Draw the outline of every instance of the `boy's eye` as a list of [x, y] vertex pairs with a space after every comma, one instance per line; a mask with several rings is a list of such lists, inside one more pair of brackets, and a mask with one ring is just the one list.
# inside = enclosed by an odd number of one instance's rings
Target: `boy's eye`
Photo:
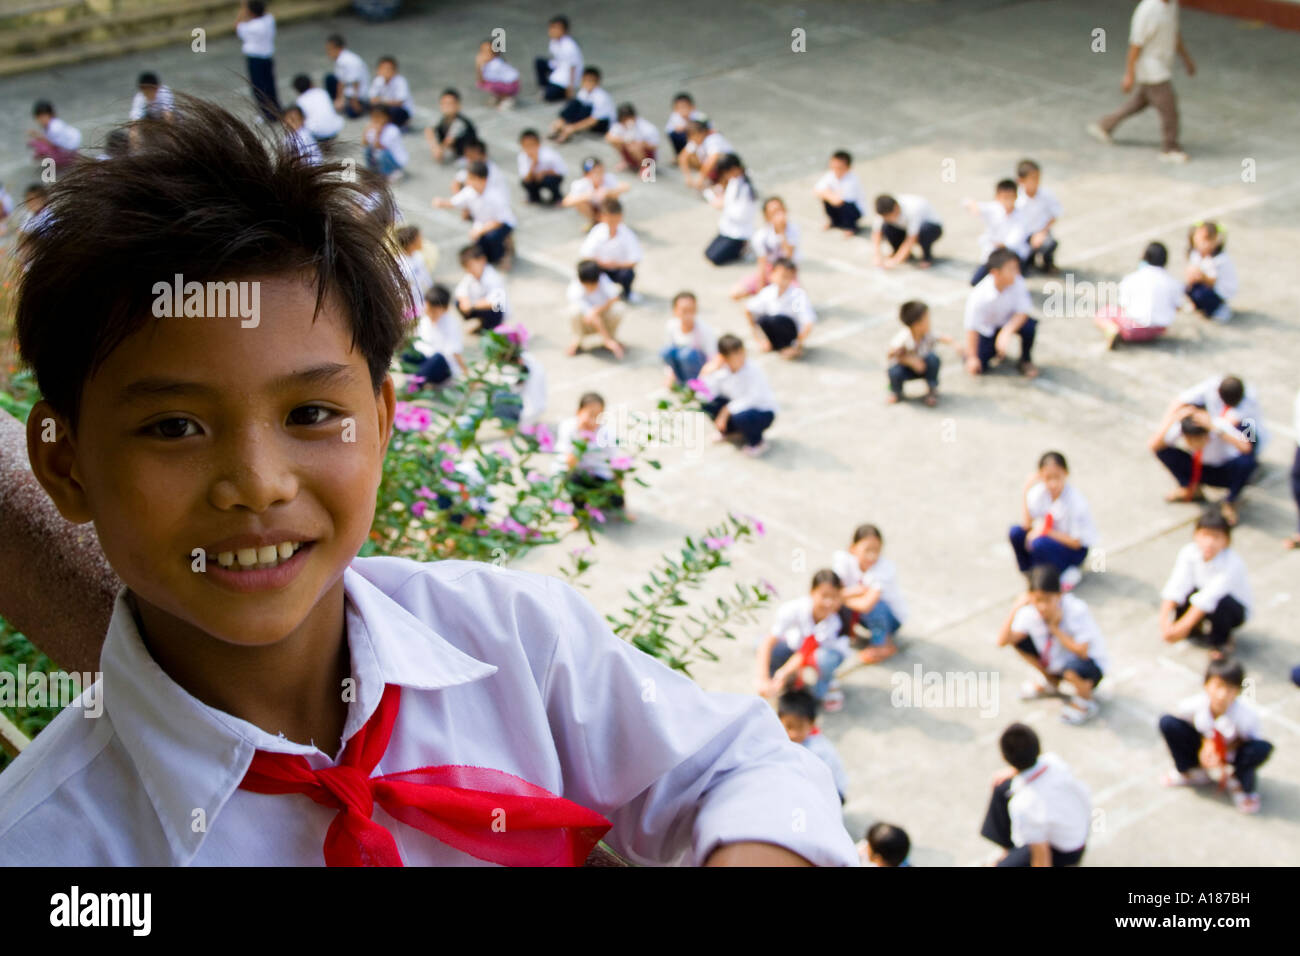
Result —
[[[159, 421], [148, 427], [148, 431], [160, 437], [168, 439], [177, 439], [191, 436], [197, 433], [197, 427], [192, 419], [177, 417]], [[190, 431], [191, 427], [195, 431]]]
[[323, 406], [317, 405], [305, 405], [294, 409], [289, 416], [290, 424], [301, 425], [313, 425], [320, 424], [328, 420], [334, 414], [331, 410]]

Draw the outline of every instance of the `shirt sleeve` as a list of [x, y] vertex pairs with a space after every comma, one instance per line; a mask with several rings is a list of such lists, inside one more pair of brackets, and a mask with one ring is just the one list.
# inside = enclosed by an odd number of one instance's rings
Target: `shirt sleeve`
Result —
[[1170, 576], [1161, 592], [1161, 599], [1171, 601], [1180, 605], [1192, 591], [1193, 583], [1190, 552], [1185, 548], [1179, 552]]
[[1020, 608], [1013, 617], [1011, 627], [1012, 634], [1031, 635], [1036, 623], [1041, 623], [1041, 618], [1033, 606], [1027, 605]]
[[1021, 314], [1030, 315], [1033, 310], [1033, 305], [1032, 298], [1027, 286], [1022, 279], [1018, 280], [1015, 288], [1014, 305], [1014, 314]]
[[1013, 797], [1009, 805], [1012, 842], [1017, 847], [1048, 842], [1048, 830], [1047, 806], [1040, 796], [1031, 789], [1026, 789]]
[[1158, 28], [1158, 22], [1149, 9], [1140, 4], [1135, 10], [1131, 21], [1130, 38], [1130, 45], [1145, 46], [1154, 36]]
[[1223, 598], [1232, 591], [1232, 581], [1229, 567], [1225, 567], [1217, 571], [1196, 592], [1190, 599], [1190, 604], [1208, 615], [1212, 613]]
[[638, 864], [702, 864], [718, 846], [745, 840], [777, 844], [818, 865], [856, 865], [857, 856], [842, 821], [838, 797], [829, 768], [807, 749], [790, 742], [773, 710], [757, 696], [706, 693], [690, 680], [615, 637], [601, 615], [571, 587], [553, 579], [547, 583], [555, 605], [556, 646], [543, 683], [543, 698], [565, 780], [564, 796], [605, 815], [613, 825], [605, 840], [619, 854]]
[[598, 224], [590, 229], [585, 236], [579, 248], [579, 257], [582, 259], [588, 259], [593, 257], [600, 243], [604, 240], [605, 236], [599, 234], [606, 231], [601, 229], [602, 224]]

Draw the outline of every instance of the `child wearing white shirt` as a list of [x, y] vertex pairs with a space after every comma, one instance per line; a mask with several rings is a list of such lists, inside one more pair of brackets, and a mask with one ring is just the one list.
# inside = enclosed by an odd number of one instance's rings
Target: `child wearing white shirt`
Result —
[[371, 107], [369, 123], [362, 133], [362, 139], [366, 164], [370, 170], [386, 177], [390, 183], [396, 183], [404, 177], [404, 171], [409, 159], [400, 129], [390, 121], [388, 108], [380, 105]]
[[668, 320], [666, 329], [668, 342], [660, 354], [667, 368], [667, 383], [683, 385], [699, 377], [703, 368], [718, 352], [718, 337], [710, 326], [697, 318], [697, 299], [693, 292], [683, 291], [676, 294], [672, 301], [673, 317]]
[[1027, 591], [1014, 604], [998, 635], [997, 646], [1013, 646], [1041, 676], [1041, 680], [1028, 681], [1021, 689], [1021, 699], [1029, 700], [1059, 695], [1062, 679], [1070, 684], [1074, 692], [1062, 708], [1061, 721], [1078, 725], [1094, 717], [1099, 709], [1092, 692], [1110, 667], [1102, 636], [1086, 604], [1074, 594], [1061, 594], [1060, 574], [1054, 565], [1038, 563], [1029, 570]]
[[174, 108], [174, 97], [169, 88], [161, 84], [157, 74], [150, 72], [140, 73], [137, 83], [137, 91], [134, 95], [129, 115], [130, 120], [135, 121], [146, 118], [157, 119], [168, 119]]
[[617, 122], [608, 132], [606, 138], [609, 143], [619, 150], [623, 162], [617, 168], [621, 170], [644, 168], [648, 159], [652, 164], [656, 157], [656, 150], [659, 140], [659, 131], [652, 122], [638, 116], [634, 104], [624, 103], [618, 107]]
[[784, 603], [777, 609], [769, 633], [759, 644], [757, 656], [757, 689], [763, 697], [776, 698], [789, 689], [806, 689], [829, 711], [839, 710], [843, 700], [842, 691], [832, 689], [833, 674], [848, 655], [848, 640], [842, 628], [842, 582], [831, 569], [821, 569], [813, 575], [809, 596]]
[[1037, 733], [1025, 724], [1013, 723], [1003, 733], [999, 742], [1002, 755], [1010, 767], [996, 776], [988, 810], [980, 834], [1005, 850], [995, 865], [1001, 867], [1059, 867], [1076, 865], [1083, 859], [1092, 822], [1092, 804], [1088, 788], [1074, 776], [1069, 766], [1054, 753], [1042, 753]]
[[1196, 786], [1208, 784], [1217, 776], [1221, 788], [1229, 792], [1237, 808], [1244, 813], [1253, 814], [1260, 810], [1260, 798], [1256, 788], [1257, 770], [1271, 755], [1274, 746], [1259, 737], [1259, 718], [1254, 706], [1240, 697], [1245, 678], [1243, 666], [1235, 660], [1210, 661], [1205, 675], [1203, 691], [1180, 702], [1173, 712], [1160, 716], [1159, 727], [1176, 768], [1164, 776], [1162, 782], [1167, 786]]
[[292, 80], [292, 86], [298, 94], [295, 103], [303, 113], [305, 127], [317, 141], [332, 141], [344, 127], [345, 123], [344, 117], [335, 110], [332, 99], [326, 91], [313, 85], [311, 78], [305, 74], [299, 74]]
[[407, 125], [415, 108], [408, 82], [398, 71], [398, 62], [393, 56], [383, 56], [377, 62], [376, 73], [369, 87], [369, 100], [372, 106], [377, 104], [388, 107], [391, 122], [400, 129]]
[[1161, 242], [1151, 242], [1145, 249], [1142, 263], [1137, 270], [1124, 277], [1119, 284], [1117, 308], [1103, 308], [1094, 319], [1105, 335], [1107, 348], [1113, 348], [1116, 341], [1135, 342], [1150, 341], [1164, 334], [1174, 320], [1184, 298], [1183, 287], [1167, 272], [1168, 250]]
[[[923, 257], [915, 264], [921, 268], [929, 268], [934, 263], [932, 246], [943, 234], [942, 224], [932, 205], [924, 197], [914, 194], [901, 194], [896, 197], [882, 193], [875, 200], [876, 213], [872, 227], [873, 261], [877, 267], [891, 269], [902, 263], [912, 261], [912, 248], [919, 247]], [[882, 256], [881, 241], [888, 241], [894, 252], [887, 258]]]
[[692, 120], [702, 120], [706, 115], [695, 107], [693, 98], [689, 93], [681, 92], [674, 97], [670, 114], [664, 126], [664, 133], [674, 147], [675, 156], [680, 156], [687, 144], [687, 127]]
[[460, 320], [450, 311], [451, 293], [445, 286], [436, 283], [422, 299], [422, 307], [410, 351], [403, 358], [415, 367], [414, 374], [428, 384], [440, 385], [468, 372], [463, 356], [463, 339]]
[[1015, 253], [1020, 262], [1022, 274], [1028, 274], [1028, 261], [1030, 253], [1029, 236], [1023, 216], [1015, 207], [1018, 189], [1014, 180], [1004, 179], [995, 184], [995, 200], [984, 202], [967, 201], [966, 208], [983, 221], [985, 229], [979, 238], [979, 255], [981, 264], [973, 274], [970, 285], [977, 285], [988, 272], [988, 259], [994, 251], [1005, 248]]
[[341, 34], [331, 34], [326, 40], [325, 46], [327, 55], [333, 63], [332, 71], [324, 77], [324, 89], [333, 102], [336, 111], [350, 118], [358, 118], [365, 114], [368, 108], [365, 98], [369, 85], [369, 71], [363, 59], [353, 51], [346, 48], [346, 41]]
[[804, 342], [814, 326], [816, 316], [805, 290], [794, 283], [797, 272], [796, 264], [786, 259], [778, 259], [773, 266], [772, 281], [745, 305], [746, 316], [756, 334], [762, 332], [759, 342], [761, 351], [778, 351], [784, 358], [792, 359], [802, 354]]
[[[897, 568], [892, 560], [882, 557], [883, 534], [875, 524], [863, 524], [855, 528], [849, 550], [833, 552], [832, 567], [844, 585], [844, 604], [850, 613], [848, 631], [859, 651], [859, 658], [866, 664], [876, 664], [897, 653], [896, 634], [909, 616], [908, 609], [898, 581]], [[865, 645], [855, 637], [859, 624], [868, 632]]]
[[722, 187], [721, 193], [716, 186], [707, 193], [709, 203], [722, 211], [718, 227], [718, 233], [705, 250], [705, 255], [714, 265], [721, 266], [740, 259], [753, 232], [757, 208], [755, 191], [739, 158], [730, 152], [717, 163], [718, 185]]
[[457, 161], [458, 169], [454, 176], [451, 197], [462, 190], [467, 183], [469, 166], [481, 161], [487, 168], [486, 186], [488, 191], [496, 191], [503, 202], [510, 204], [511, 191], [506, 175], [496, 163], [488, 158], [488, 147], [486, 143], [476, 139], [465, 142], [463, 157]]
[[492, 40], [484, 40], [480, 44], [476, 57], [477, 87], [489, 94], [489, 104], [506, 110], [512, 108], [520, 88], [519, 79], [519, 71], [505, 60], [494, 48]]
[[639, 294], [635, 299], [632, 287], [635, 277], [635, 268], [642, 258], [641, 248], [635, 232], [623, 222], [623, 206], [617, 198], [606, 198], [602, 204], [602, 220], [593, 227], [580, 246], [579, 253], [581, 258], [596, 261], [603, 273], [622, 287], [623, 299], [634, 302], [640, 301]]
[[930, 310], [926, 304], [918, 300], [911, 300], [900, 306], [900, 320], [904, 327], [890, 340], [886, 357], [889, 363], [887, 373], [890, 387], [889, 404], [895, 404], [903, 400], [903, 391], [906, 381], [924, 377], [928, 389], [923, 401], [927, 406], [934, 407], [938, 402], [938, 380], [941, 361], [934, 348], [938, 343], [954, 346], [953, 340], [945, 335], [936, 335], [931, 330]]
[[55, 108], [49, 101], [41, 100], [34, 104], [32, 114], [38, 129], [28, 131], [28, 146], [32, 149], [35, 161], [39, 166], [46, 159], [53, 159], [56, 168], [72, 164], [80, 158], [78, 151], [82, 142], [82, 135], [79, 129], [70, 125], [55, 115]]
[[485, 162], [474, 162], [467, 165], [465, 185], [453, 198], [434, 197], [434, 207], [469, 210], [471, 223], [470, 240], [482, 249], [489, 263], [508, 270], [510, 258], [510, 240], [516, 221], [506, 194], [500, 189], [490, 189], [488, 185], [489, 170]]
[[747, 359], [743, 343], [736, 335], [726, 334], [718, 339], [718, 355], [708, 362], [701, 371], [701, 379], [712, 396], [701, 408], [713, 420], [717, 431], [712, 440], [721, 441], [735, 435], [743, 441], [743, 452], [753, 457], [761, 456], [769, 449], [763, 433], [773, 424], [778, 408], [768, 380], [757, 364]]
[[616, 472], [613, 457], [617, 444], [617, 437], [613, 430], [599, 421], [605, 410], [604, 398], [596, 392], [587, 392], [580, 397], [576, 415], [561, 422], [557, 430], [555, 442], [555, 473], [564, 475], [564, 484], [575, 510], [587, 510], [599, 524], [604, 524], [608, 512], [621, 512], [623, 517], [633, 520], [626, 508], [621, 476]]
[[784, 258], [798, 264], [800, 234], [796, 225], [789, 220], [787, 209], [781, 197], [771, 196], [763, 202], [764, 226], [752, 235], [749, 241], [750, 249], [757, 258], [757, 271], [736, 285], [732, 292], [732, 298], [737, 300], [754, 295], [770, 283], [773, 264], [776, 260]]
[[510, 306], [504, 278], [488, 261], [486, 254], [479, 244], [471, 244], [459, 250], [459, 261], [465, 273], [454, 289], [454, 298], [458, 310], [465, 320], [477, 320], [477, 324], [471, 331], [478, 332], [494, 329], [510, 318]]
[[686, 128], [686, 142], [678, 154], [678, 163], [688, 188], [700, 190], [707, 188], [707, 184], [720, 182], [721, 172], [719, 165], [723, 158], [734, 151], [729, 141], [713, 128], [708, 118], [701, 116], [689, 121]]
[[839, 228], [844, 232], [847, 239], [853, 237], [858, 232], [858, 222], [863, 214], [865, 199], [858, 177], [851, 169], [852, 158], [849, 152], [841, 150], [834, 153], [829, 161], [827, 170], [818, 180], [813, 189], [814, 195], [821, 200], [828, 219], [823, 229]]
[[826, 764], [831, 771], [841, 802], [845, 802], [848, 786], [848, 778], [837, 751], [817, 725], [817, 719], [820, 706], [818, 699], [806, 690], [788, 690], [781, 695], [777, 702], [777, 713], [791, 741], [807, 748]]
[[408, 280], [413, 308], [410, 318], [418, 316], [423, 309], [423, 303], [426, 295], [435, 284], [424, 254], [425, 248], [421, 231], [415, 225], [406, 225], [394, 230], [394, 240], [402, 251], [401, 263], [403, 271]]
[[316, 164], [323, 162], [323, 155], [315, 138], [305, 126], [305, 114], [296, 104], [287, 107], [282, 115], [282, 120], [287, 130], [286, 142], [309, 163]]
[[523, 131], [519, 137], [520, 149], [517, 158], [518, 175], [527, 195], [529, 203], [543, 203], [553, 205], [561, 200], [563, 179], [567, 172], [567, 167], [559, 153], [548, 144], [543, 144], [537, 131], [530, 128]]
[[1215, 222], [1202, 222], [1193, 227], [1189, 237], [1186, 277], [1186, 292], [1198, 311], [1204, 316], [1223, 323], [1231, 319], [1232, 313], [1229, 302], [1238, 292], [1238, 280], [1235, 265], [1224, 249], [1226, 244], [1226, 233]]
[[600, 86], [601, 72], [597, 67], [589, 66], [583, 70], [580, 86], [574, 98], [568, 101], [553, 124], [550, 136], [552, 140], [563, 143], [578, 133], [588, 131], [601, 135], [607, 134], [616, 118], [616, 108], [612, 96]]
[[561, 205], [567, 208], [575, 208], [587, 218], [593, 227], [599, 222], [601, 205], [607, 198], [616, 198], [629, 190], [631, 186], [606, 173], [602, 162], [597, 157], [589, 157], [582, 162], [582, 175], [572, 183]]
[[1036, 471], [1030, 475], [1024, 486], [1021, 523], [1011, 526], [1009, 536], [1019, 570], [1027, 574], [1033, 566], [1046, 563], [1054, 566], [1062, 576], [1063, 590], [1068, 591], [1077, 585], [1082, 575], [1081, 567], [1089, 549], [1096, 545], [1097, 533], [1087, 500], [1069, 480], [1069, 469], [1065, 458], [1060, 452], [1050, 451], [1040, 457]]
[[548, 46], [549, 58], [537, 58], [534, 65], [538, 84], [544, 102], [555, 102], [571, 98], [578, 86], [583, 70], [583, 57], [580, 48], [569, 32], [569, 22], [565, 16], [555, 16], [548, 23]]
[[965, 363], [968, 372], [976, 375], [986, 373], [995, 357], [1000, 358], [1007, 354], [1012, 335], [1020, 339], [1019, 371], [1028, 378], [1036, 377], [1039, 371], [1032, 362], [1032, 351], [1036, 335], [1036, 320], [1028, 316], [1034, 305], [1020, 271], [1020, 260], [1011, 249], [996, 249], [986, 262], [987, 274], [972, 290], [966, 301], [964, 324], [966, 335]]
[[246, 58], [252, 94], [265, 122], [270, 123], [277, 121], [281, 110], [277, 92], [274, 71], [274, 44], [276, 29], [275, 18], [266, 11], [266, 4], [260, 0], [245, 0], [237, 17], [235, 29], [242, 45], [242, 51]]
[[591, 260], [578, 262], [576, 278], [570, 282], [567, 291], [570, 323], [574, 337], [566, 351], [567, 356], [577, 355], [583, 348], [586, 337], [591, 333], [600, 336], [604, 345], [620, 360], [624, 354], [624, 348], [615, 336], [623, 315], [619, 286], [602, 271], [598, 263]]
[[1033, 268], [1040, 260], [1043, 271], [1050, 273], [1056, 271], [1054, 256], [1060, 245], [1051, 233], [1051, 228], [1062, 215], [1063, 209], [1060, 202], [1051, 190], [1041, 185], [1041, 169], [1035, 161], [1026, 158], [1017, 165], [1018, 188], [1015, 208], [1026, 231], [1029, 250], [1026, 265]]
[[1197, 519], [1192, 541], [1180, 550], [1169, 578], [1161, 592], [1160, 629], [1162, 639], [1168, 643], [1174, 643], [1203, 632], [1208, 621], [1209, 631], [1207, 638], [1212, 658], [1220, 659], [1229, 655], [1233, 647], [1232, 631], [1249, 619], [1253, 603], [1253, 597], [1244, 563], [1231, 546], [1231, 528], [1220, 512], [1208, 509]]

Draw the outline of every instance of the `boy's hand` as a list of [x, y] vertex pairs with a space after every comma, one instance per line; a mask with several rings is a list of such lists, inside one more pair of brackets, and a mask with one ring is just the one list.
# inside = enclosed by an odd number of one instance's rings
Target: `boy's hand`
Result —
[[968, 372], [973, 375], [981, 374], [982, 369], [981, 364], [977, 356], [973, 355], [968, 355], [965, 360], [965, 366]]
[[1196, 66], [1190, 55], [1184, 55], [1183, 59], [1186, 71], [1189, 77], [1196, 75]]
[[1121, 88], [1122, 92], [1127, 93], [1131, 92], [1135, 81], [1134, 73], [1131, 71], [1126, 71], [1122, 79]]

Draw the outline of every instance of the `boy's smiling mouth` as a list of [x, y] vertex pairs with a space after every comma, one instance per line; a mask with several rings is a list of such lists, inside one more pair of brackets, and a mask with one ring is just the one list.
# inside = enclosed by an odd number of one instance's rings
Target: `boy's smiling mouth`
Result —
[[273, 531], [258, 535], [242, 535], [224, 539], [202, 549], [205, 559], [204, 570], [215, 583], [241, 591], [271, 590], [285, 586], [297, 576], [315, 542], [298, 533], [283, 531]]

